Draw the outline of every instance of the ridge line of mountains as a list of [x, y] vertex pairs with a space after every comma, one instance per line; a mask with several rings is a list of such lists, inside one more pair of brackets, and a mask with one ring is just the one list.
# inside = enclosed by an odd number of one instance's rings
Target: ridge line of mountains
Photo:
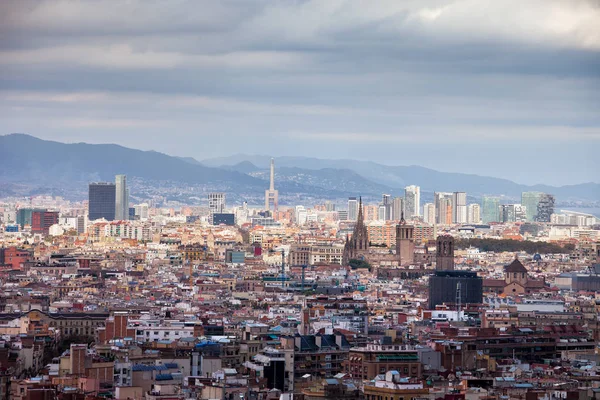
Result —
[[[270, 156], [250, 155], [237, 155], [199, 161], [190, 157], [177, 157], [154, 151], [143, 151], [112, 144], [63, 143], [44, 140], [25, 134], [0, 135], [0, 189], [8, 196], [16, 185], [32, 185], [40, 195], [44, 189], [58, 189], [65, 185], [78, 185], [87, 191], [87, 183], [95, 181], [113, 181], [116, 174], [125, 174], [133, 178], [138, 178], [150, 185], [158, 185], [162, 182], [178, 182], [194, 185], [216, 187], [223, 191], [240, 195], [262, 196], [268, 185]], [[418, 166], [388, 166], [368, 161], [319, 159], [307, 157], [275, 157], [276, 173], [276, 187], [282, 194], [333, 199], [356, 195], [367, 197], [380, 198], [381, 194], [402, 195], [404, 186], [414, 184], [420, 186], [425, 200], [435, 191], [446, 192], [463, 191], [473, 198], [488, 195], [505, 196], [509, 199], [519, 199], [522, 191], [539, 191], [554, 194], [559, 202], [600, 202], [600, 184], [592, 182], [558, 187], [546, 185], [523, 185], [505, 179], [458, 173], [446, 173]]]

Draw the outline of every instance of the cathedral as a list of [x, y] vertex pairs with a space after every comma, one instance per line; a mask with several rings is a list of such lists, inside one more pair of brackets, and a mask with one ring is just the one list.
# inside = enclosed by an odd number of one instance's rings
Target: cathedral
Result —
[[354, 259], [368, 261], [369, 245], [368, 231], [364, 221], [362, 202], [362, 198], [359, 199], [357, 222], [351, 238], [346, 237], [343, 256], [343, 265], [349, 265], [349, 261]]

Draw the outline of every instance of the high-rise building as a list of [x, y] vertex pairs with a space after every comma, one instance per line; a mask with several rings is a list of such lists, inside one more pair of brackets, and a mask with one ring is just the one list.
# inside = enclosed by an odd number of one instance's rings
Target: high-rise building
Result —
[[386, 206], [382, 204], [381, 203], [378, 207], [378, 209], [377, 220], [381, 221], [385, 221], [386, 219]]
[[520, 204], [504, 204], [499, 206], [500, 222], [506, 223], [509, 222], [526, 222], [526, 207]]
[[225, 193], [220, 192], [208, 193], [208, 202], [210, 214], [224, 213], [226, 206], [226, 197]]
[[45, 209], [29, 208], [20, 208], [16, 213], [16, 223], [19, 225], [21, 229], [26, 225], [32, 226], [32, 213], [35, 211], [45, 211]]
[[423, 207], [423, 214], [424, 222], [433, 225], [436, 223], [436, 219], [435, 206], [433, 203], [425, 203]]
[[115, 193], [115, 214], [114, 218], [117, 220], [129, 220], [129, 201], [126, 175], [116, 175], [115, 180], [115, 184], [116, 188]]
[[265, 191], [265, 210], [269, 211], [272, 203], [273, 207], [273, 212], [278, 212], [278, 190], [275, 189], [274, 184], [274, 175], [275, 177], [274, 168], [274, 159], [271, 159], [270, 168], [270, 184], [269, 189]]
[[434, 196], [436, 215], [436, 223], [442, 225], [448, 225], [452, 224], [452, 193], [440, 192], [435, 192]]
[[470, 224], [477, 224], [481, 223], [481, 210], [480, 205], [476, 203], [468, 204], [468, 208], [467, 215], [468, 213], [467, 222]]
[[452, 195], [452, 223], [458, 224], [462, 224], [467, 223], [467, 197], [465, 192], [454, 192]]
[[31, 230], [32, 232], [48, 234], [49, 228], [53, 225], [58, 223], [59, 212], [55, 211], [39, 210], [34, 210], [32, 213]]
[[396, 197], [393, 199], [392, 210], [392, 218], [395, 220], [400, 220], [404, 212], [404, 199], [401, 197]]
[[500, 200], [498, 197], [488, 196], [482, 196], [481, 217], [482, 221], [485, 225], [491, 222], [499, 222], [501, 221], [499, 213]]
[[405, 188], [405, 218], [412, 218], [420, 215], [420, 186], [411, 185], [406, 187]]
[[526, 219], [528, 222], [532, 222], [536, 220], [538, 204], [543, 193], [539, 192], [532, 191], [530, 192], [523, 192], [521, 198], [521, 205], [526, 206]]
[[383, 219], [386, 220], [391, 220], [394, 218], [392, 214], [393, 212], [393, 204], [391, 195], [387, 194], [383, 194], [382, 197], [382, 205], [384, 208], [384, 214]]
[[358, 216], [358, 201], [356, 197], [350, 197], [348, 200], [348, 220], [351, 221], [356, 221]]
[[149, 207], [147, 203], [142, 203], [134, 206], [135, 212], [135, 217], [139, 219], [140, 220], [147, 220], [149, 216]]
[[109, 221], [114, 220], [116, 215], [116, 187], [115, 183], [100, 182], [96, 183], [89, 183], [88, 219], [91, 221], [103, 218]]
[[549, 194], [543, 193], [540, 197], [539, 201], [537, 205], [537, 214], [535, 220], [538, 222], [550, 222], [552, 214], [554, 213], [554, 207], [555, 199], [553, 195]]

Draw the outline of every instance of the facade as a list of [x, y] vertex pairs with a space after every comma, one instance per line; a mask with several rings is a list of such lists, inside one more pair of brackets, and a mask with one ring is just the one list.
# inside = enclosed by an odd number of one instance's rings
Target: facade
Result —
[[127, 186], [127, 182], [126, 175], [116, 175], [115, 180], [115, 215], [114, 219], [119, 220], [129, 220], [129, 191]]
[[441, 271], [450, 271], [454, 270], [454, 238], [449, 235], [442, 235], [437, 238], [436, 265], [436, 270]]
[[485, 292], [512, 295], [521, 295], [534, 293], [542, 290], [546, 288], [545, 282], [542, 280], [534, 280], [529, 277], [527, 269], [523, 265], [517, 258], [510, 264], [504, 267], [504, 279], [485, 279], [483, 282], [483, 289]]
[[364, 347], [355, 347], [350, 349], [347, 361], [345, 361], [344, 366], [345, 372], [358, 380], [372, 380], [381, 374], [385, 374], [387, 371], [396, 370], [404, 377], [422, 379], [422, 367], [417, 350], [410, 346], [399, 344], [369, 344]]
[[420, 216], [420, 186], [411, 185], [406, 187], [405, 188], [405, 205], [404, 209], [406, 218], [410, 219], [417, 216]]
[[91, 221], [103, 218], [108, 221], [114, 220], [116, 215], [116, 185], [112, 183], [107, 183], [100, 182], [96, 183], [90, 183], [89, 186], [88, 219]]
[[348, 200], [348, 218], [346, 218], [350, 221], [356, 221], [358, 216], [358, 201], [356, 197], [350, 197]]
[[391, 195], [387, 194], [383, 194], [382, 197], [382, 201], [381, 205], [383, 208], [383, 218], [379, 218], [382, 219], [386, 221], [392, 220], [392, 219], [396, 218], [393, 214], [393, 203]]
[[220, 224], [231, 226], [235, 225], [235, 214], [231, 213], [214, 213], [216, 214], [212, 214], [212, 224], [215, 225], [222, 225]]
[[520, 204], [504, 204], [499, 206], [499, 216], [500, 222], [506, 223], [507, 222], [526, 222], [527, 216], [527, 212], [526, 207]]
[[208, 193], [208, 202], [209, 210], [211, 215], [216, 214], [220, 214], [224, 213], [226, 206], [226, 194], [221, 192], [222, 193]]
[[51, 226], [58, 223], [59, 213], [56, 211], [36, 211], [38, 210], [32, 212], [31, 231], [37, 233], [41, 233], [48, 234], [49, 230]]
[[465, 192], [454, 192], [452, 195], [452, 223], [457, 224], [463, 224], [467, 223], [467, 196]]
[[433, 203], [425, 203], [423, 207], [423, 218], [425, 223], [430, 224], [432, 225], [436, 223], [436, 219], [435, 206]]
[[452, 193], [436, 192], [434, 196], [436, 216], [436, 223], [442, 225], [448, 225], [452, 224]]
[[500, 199], [498, 197], [488, 196], [482, 196], [481, 215], [482, 223], [487, 224], [491, 222], [500, 222], [501, 220], [499, 214]]
[[551, 222], [551, 217], [554, 213], [554, 207], [555, 199], [553, 195], [548, 194], [544, 193], [540, 197], [539, 201], [537, 205], [537, 210], [535, 221], [538, 222]]
[[474, 204], [469, 204], [467, 210], [467, 223], [472, 224], [480, 224], [481, 222], [481, 208], [479, 204], [473, 203]]
[[31, 226], [32, 224], [32, 215], [34, 211], [46, 211], [45, 209], [33, 208], [20, 208], [16, 213], [16, 223], [20, 226], [21, 230], [25, 225]]
[[462, 271], [442, 271], [436, 270], [434, 275], [429, 278], [429, 299], [428, 303], [429, 309], [435, 309], [437, 306], [445, 304], [481, 304], [483, 300], [483, 282], [482, 278], [478, 277], [476, 272]]
[[523, 192], [521, 198], [521, 205], [526, 206], [526, 221], [531, 222], [536, 220], [537, 213], [537, 209], [542, 193], [543, 192], [535, 192]]
[[398, 220], [403, 213], [405, 213], [404, 206], [404, 198], [400, 197], [396, 197], [393, 199], [392, 210], [393, 219]]

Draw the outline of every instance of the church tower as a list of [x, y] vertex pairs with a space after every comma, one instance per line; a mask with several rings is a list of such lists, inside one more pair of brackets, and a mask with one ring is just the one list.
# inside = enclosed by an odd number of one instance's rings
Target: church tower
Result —
[[441, 271], [450, 271], [454, 270], [454, 238], [450, 235], [442, 235], [437, 237], [436, 270]]
[[414, 250], [415, 246], [414, 241], [414, 225], [407, 225], [404, 217], [404, 213], [402, 212], [399, 224], [396, 227], [396, 254], [398, 259], [399, 265], [406, 265], [414, 262]]
[[359, 198], [358, 213], [357, 221], [351, 238], [347, 237], [344, 250], [343, 259], [343, 264], [348, 265], [349, 261], [353, 259], [361, 259], [366, 260], [369, 250], [369, 241], [367, 228], [364, 222], [364, 217], [362, 203], [362, 198]]

